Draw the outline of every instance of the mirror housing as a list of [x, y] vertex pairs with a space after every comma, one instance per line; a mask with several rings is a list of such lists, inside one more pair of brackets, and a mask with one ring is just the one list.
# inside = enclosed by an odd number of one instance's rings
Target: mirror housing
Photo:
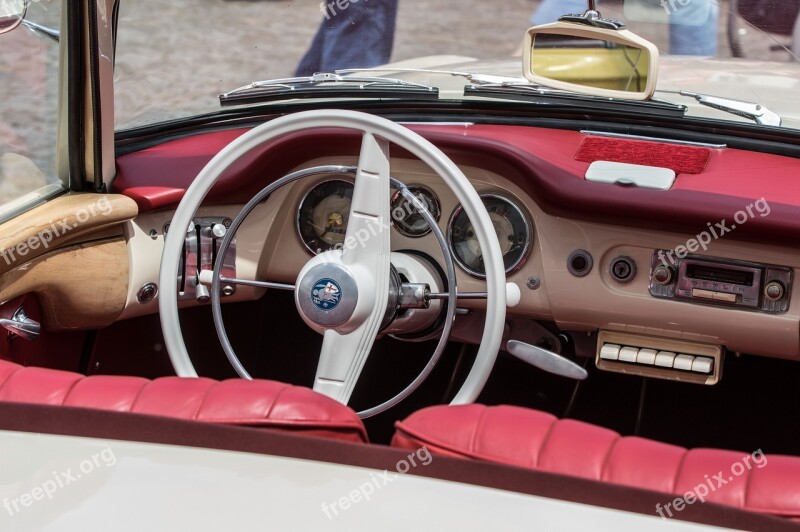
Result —
[[655, 45], [618, 25], [621, 29], [612, 29], [606, 25], [562, 21], [531, 28], [526, 33], [523, 51], [523, 75], [531, 82], [547, 87], [596, 96], [635, 100], [648, 100], [654, 95], [657, 80], [659, 52]]
[[25, 0], [0, 0], [0, 34], [9, 32], [17, 28], [23, 21], [27, 12], [28, 2]]

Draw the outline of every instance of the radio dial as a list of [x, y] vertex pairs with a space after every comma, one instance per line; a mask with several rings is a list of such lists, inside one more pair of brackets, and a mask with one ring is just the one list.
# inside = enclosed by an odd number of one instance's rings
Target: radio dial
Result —
[[775, 281], [771, 281], [765, 286], [764, 293], [767, 298], [771, 301], [779, 301], [783, 296], [785, 292], [784, 286], [779, 282]]
[[661, 285], [665, 285], [670, 283], [673, 279], [673, 271], [671, 268], [662, 265], [655, 268], [653, 272], [653, 278], [655, 282]]

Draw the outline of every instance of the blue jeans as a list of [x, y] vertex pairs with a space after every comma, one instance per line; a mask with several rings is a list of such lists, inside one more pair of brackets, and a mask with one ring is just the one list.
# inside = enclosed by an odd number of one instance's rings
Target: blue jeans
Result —
[[332, 72], [338, 69], [375, 67], [389, 62], [393, 48], [398, 0], [341, 0], [333, 1], [325, 0], [322, 9], [324, 18], [307, 52], [298, 65], [295, 75], [300, 76], [311, 75], [318, 72]]
[[666, 0], [663, 6], [668, 12], [670, 21], [670, 55], [688, 55], [715, 56], [717, 52], [717, 23], [719, 16], [719, 5], [717, 1], [703, 0], [677, 0], [673, 2]]
[[[665, 10], [669, 16], [670, 30], [670, 47], [669, 54], [674, 55], [688, 55], [715, 56], [717, 52], [717, 30], [719, 7], [717, 2], [709, 0], [659, 0], [654, 3]], [[582, 13], [586, 10], [587, 2], [582, 0], [544, 0], [531, 18], [531, 24], [538, 25], [554, 22], [561, 16], [568, 13]]]

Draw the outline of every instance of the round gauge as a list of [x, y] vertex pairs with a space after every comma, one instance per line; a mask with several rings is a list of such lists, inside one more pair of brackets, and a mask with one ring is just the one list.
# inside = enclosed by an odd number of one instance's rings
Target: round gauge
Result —
[[300, 203], [297, 215], [297, 228], [301, 239], [304, 244], [312, 253], [316, 254], [335, 249], [341, 249], [344, 243], [352, 200], [354, 187], [352, 183], [342, 180], [331, 180], [319, 184], [309, 191]]
[[[416, 208], [402, 195], [400, 191], [397, 191], [392, 198], [391, 211], [392, 222], [395, 228], [403, 235], [416, 238], [421, 237], [429, 233], [432, 230], [426, 221]], [[421, 186], [410, 186], [409, 191], [420, 200], [435, 220], [438, 221], [441, 213], [439, 201], [433, 192], [426, 188]]]
[[[532, 231], [530, 223], [522, 208], [507, 198], [491, 194], [481, 195], [482, 201], [488, 212], [498, 239], [503, 257], [506, 275], [514, 272], [524, 264], [532, 243]], [[472, 224], [461, 205], [454, 212], [450, 220], [448, 231], [449, 242], [457, 263], [468, 273], [477, 277], [485, 278], [485, 268], [481, 250]]]

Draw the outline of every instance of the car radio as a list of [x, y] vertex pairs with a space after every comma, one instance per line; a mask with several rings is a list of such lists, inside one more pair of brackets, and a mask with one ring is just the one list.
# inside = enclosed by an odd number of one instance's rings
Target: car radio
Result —
[[792, 284], [793, 271], [785, 267], [719, 259], [690, 255], [684, 258], [676, 258], [672, 252], [658, 250], [652, 255], [649, 288], [651, 295], [662, 298], [689, 300], [700, 303], [715, 304], [772, 313], [782, 313], [788, 310]]

